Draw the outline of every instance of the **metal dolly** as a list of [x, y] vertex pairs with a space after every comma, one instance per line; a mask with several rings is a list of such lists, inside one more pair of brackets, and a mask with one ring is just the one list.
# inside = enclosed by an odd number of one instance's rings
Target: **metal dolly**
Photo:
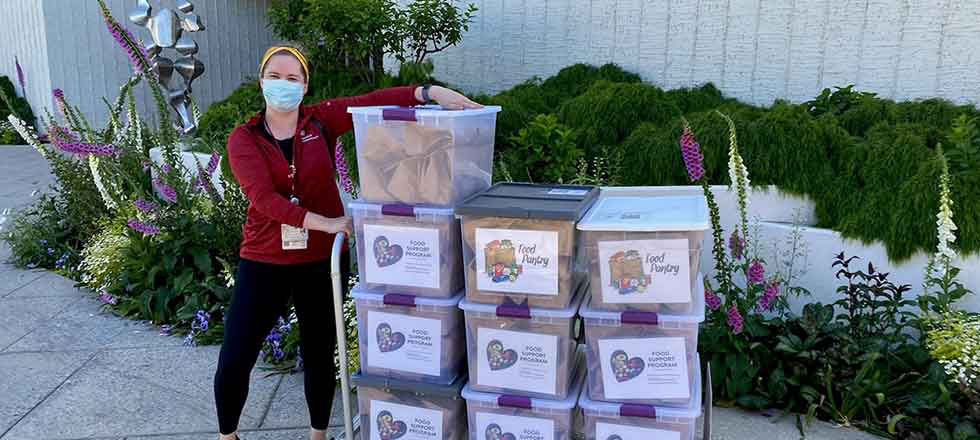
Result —
[[[341, 255], [346, 238], [346, 234], [342, 232], [336, 234], [332, 249], [331, 260], [331, 276], [333, 291], [333, 301], [340, 366], [341, 391], [344, 422], [344, 432], [333, 438], [337, 440], [355, 440], [355, 435], [358, 431], [360, 418], [355, 419], [351, 401], [350, 375], [348, 370], [347, 353], [347, 339], [343, 309], [344, 300], [342, 286], [343, 288], [342, 272], [340, 267]], [[704, 389], [703, 425], [703, 440], [711, 440], [712, 399], [712, 384], [710, 364], [708, 362], [706, 370], [706, 377]]]

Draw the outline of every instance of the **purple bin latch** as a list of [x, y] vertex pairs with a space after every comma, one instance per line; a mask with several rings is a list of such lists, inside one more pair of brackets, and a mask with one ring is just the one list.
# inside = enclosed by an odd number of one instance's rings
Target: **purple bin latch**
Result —
[[382, 119], [386, 121], [402, 121], [415, 122], [417, 121], [414, 109], [408, 108], [388, 108], [386, 109], [382, 109]]
[[631, 311], [625, 311], [621, 313], [621, 322], [625, 324], [659, 325], [658, 314], [655, 312]]
[[525, 319], [530, 319], [531, 315], [530, 308], [526, 304], [522, 305], [512, 304], [502, 304], [497, 307], [496, 314], [499, 317], [505, 317]]
[[415, 300], [416, 296], [412, 295], [400, 294], [385, 294], [382, 302], [386, 305], [413, 307], [416, 305]]
[[656, 408], [650, 405], [634, 404], [623, 404], [620, 408], [620, 416], [625, 417], [633, 417], [656, 418]]
[[522, 409], [532, 409], [532, 405], [531, 398], [523, 396], [509, 395], [502, 395], [498, 397], [498, 406], [503, 407], [515, 408]]
[[407, 216], [414, 216], [414, 207], [410, 205], [404, 204], [383, 204], [382, 207], [382, 215]]

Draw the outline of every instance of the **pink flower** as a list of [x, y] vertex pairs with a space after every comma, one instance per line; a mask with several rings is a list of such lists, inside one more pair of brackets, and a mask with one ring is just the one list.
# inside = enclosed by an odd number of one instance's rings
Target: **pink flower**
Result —
[[142, 199], [138, 199], [133, 202], [136, 207], [142, 212], [147, 214], [151, 213], [157, 209], [157, 205], [151, 201], [146, 200]]
[[700, 148], [689, 125], [685, 124], [682, 135], [680, 139], [680, 144], [683, 158], [687, 171], [692, 182], [698, 181], [704, 176], [705, 172], [703, 165], [703, 157]]
[[114, 305], [117, 304], [117, 299], [112, 295], [105, 291], [104, 291], [99, 295], [98, 299], [104, 304]]
[[345, 157], [342, 142], [338, 140], [335, 147], [335, 162], [337, 171], [343, 190], [349, 194], [353, 194], [353, 184], [349, 174], [349, 169]]
[[206, 170], [209, 175], [214, 173], [219, 165], [220, 164], [221, 156], [218, 152], [213, 152], [208, 163]]
[[132, 229], [138, 232], [141, 232], [147, 235], [154, 235], [159, 233], [160, 229], [152, 224], [141, 222], [135, 219], [130, 219], [128, 222], [128, 226]]
[[177, 193], [175, 189], [171, 186], [167, 184], [161, 179], [159, 177], [153, 180], [154, 187], [160, 192], [162, 198], [167, 201], [171, 203], [176, 202], [177, 198]]
[[705, 283], [705, 300], [708, 307], [712, 310], [718, 310], [722, 305], [722, 301], [720, 297], [716, 294], [713, 291], [707, 283]]
[[733, 231], [730, 237], [729, 242], [729, 247], [735, 260], [741, 259], [744, 251], [745, 243], [738, 234], [737, 231]]
[[24, 73], [17, 57], [15, 55], [15, 64], [18, 80], [22, 90], [23, 95], [26, 96], [26, 92], [25, 77]]
[[754, 285], [763, 283], [765, 278], [765, 270], [763, 265], [758, 261], [753, 261], [748, 271], [748, 283]]
[[727, 322], [730, 327], [735, 334], [738, 334], [742, 332], [744, 324], [744, 320], [739, 311], [736, 304], [732, 304], [732, 306], [728, 309], [727, 314]]
[[772, 310], [773, 304], [780, 291], [780, 289], [778, 281], [774, 279], [767, 283], [763, 296], [759, 300], [756, 308], [760, 311], [767, 311]]
[[209, 189], [209, 178], [213, 175], [220, 163], [221, 157], [220, 153], [214, 152], [211, 156], [207, 165], [203, 173], [199, 173], [196, 184], [195, 185], [200, 188], [205, 188]]

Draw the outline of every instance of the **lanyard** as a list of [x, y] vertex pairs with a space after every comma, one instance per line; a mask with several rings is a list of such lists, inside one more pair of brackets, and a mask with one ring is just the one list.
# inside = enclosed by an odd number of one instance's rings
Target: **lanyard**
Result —
[[[297, 175], [296, 160], [298, 153], [298, 148], [296, 148], [295, 137], [294, 133], [294, 138], [292, 156], [289, 163], [289, 171], [288, 176], [290, 180], [290, 189], [289, 200], [292, 204], [297, 205], [299, 204], [299, 199], [296, 195], [296, 187]], [[263, 121], [265, 128], [272, 138], [278, 142], [274, 135], [265, 118], [263, 118]], [[275, 146], [279, 149], [278, 145]]]

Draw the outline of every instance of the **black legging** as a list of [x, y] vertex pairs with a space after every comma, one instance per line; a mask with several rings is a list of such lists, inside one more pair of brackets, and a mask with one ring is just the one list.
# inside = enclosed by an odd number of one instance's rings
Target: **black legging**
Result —
[[[334, 352], [336, 343], [335, 324], [329, 261], [289, 265], [276, 265], [242, 259], [239, 264], [233, 297], [225, 318], [224, 338], [214, 379], [215, 399], [220, 432], [225, 435], [236, 431], [248, 395], [250, 376], [265, 338], [287, 310], [289, 297], [293, 298], [301, 335], [300, 345], [304, 368], [304, 389], [310, 416], [310, 426], [321, 431], [328, 426], [335, 386]], [[341, 262], [343, 290], [348, 278], [349, 258], [346, 252]]]

